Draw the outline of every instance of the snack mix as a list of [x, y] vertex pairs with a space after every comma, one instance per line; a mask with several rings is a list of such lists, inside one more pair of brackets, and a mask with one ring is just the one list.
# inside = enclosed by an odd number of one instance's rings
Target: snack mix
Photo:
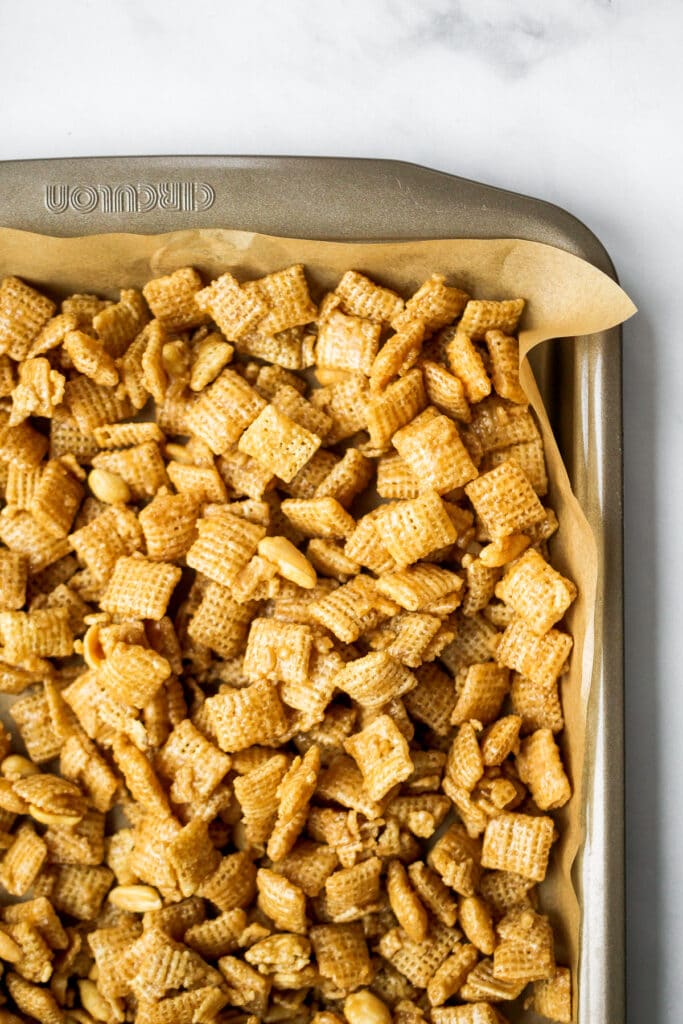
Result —
[[547, 542], [559, 525], [550, 507], [543, 441], [519, 380], [518, 326], [524, 300], [477, 301], [435, 273], [409, 299], [355, 271], [345, 273], [333, 292], [312, 298], [302, 265], [245, 282], [227, 272], [208, 284], [189, 266], [108, 300], [80, 293], [56, 302], [13, 276], [0, 285], [0, 692], [7, 694], [13, 732], [0, 726], [0, 1023], [214, 1024], [505, 1024], [507, 1000], [562, 1023], [571, 1021], [571, 971], [555, 961], [553, 928], [537, 897], [558, 832], [552, 814], [572, 796], [557, 737], [564, 727], [559, 685], [573, 642], [562, 623], [577, 588], [549, 563]]

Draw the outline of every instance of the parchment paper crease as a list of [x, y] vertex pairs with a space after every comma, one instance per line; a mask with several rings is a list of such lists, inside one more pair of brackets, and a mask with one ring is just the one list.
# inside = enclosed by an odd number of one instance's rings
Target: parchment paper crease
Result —
[[[274, 237], [228, 230], [192, 230], [154, 236], [115, 234], [69, 238], [56, 238], [0, 228], [0, 277], [12, 273], [59, 296], [74, 292], [95, 292], [116, 298], [120, 287], [140, 287], [149, 279], [191, 263], [209, 279], [229, 269], [240, 279], [259, 276], [296, 262], [304, 262], [314, 294], [334, 286], [345, 269], [357, 269], [407, 296], [432, 273], [439, 272], [475, 297], [495, 299], [522, 297], [527, 300], [520, 338], [521, 356], [545, 339], [590, 335], [621, 323], [636, 311], [632, 302], [611, 278], [573, 255], [540, 243], [511, 239], [414, 241], [405, 243], [337, 243]], [[583, 807], [581, 769], [584, 758], [586, 712], [590, 690], [593, 658], [593, 625], [597, 576], [597, 552], [590, 527], [574, 495], [528, 363], [524, 362], [521, 377], [545, 439], [550, 482], [548, 502], [558, 514], [560, 527], [551, 547], [553, 563], [578, 584], [579, 597], [566, 620], [575, 642], [570, 668], [561, 685], [566, 726], [562, 745], [575, 796], [557, 816], [561, 837], [554, 850], [551, 869], [542, 889], [543, 905], [559, 931], [558, 958], [571, 965], [576, 978], [579, 950], [580, 907], [571, 881], [571, 867], [582, 841], [586, 811]]]

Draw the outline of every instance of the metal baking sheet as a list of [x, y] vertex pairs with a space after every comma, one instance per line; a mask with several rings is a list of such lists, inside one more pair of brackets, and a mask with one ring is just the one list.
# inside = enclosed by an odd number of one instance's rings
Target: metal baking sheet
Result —
[[[544, 202], [404, 162], [330, 158], [205, 156], [57, 159], [0, 163], [0, 225], [60, 236], [116, 231], [155, 233], [191, 227], [227, 227], [281, 235], [337, 240], [398, 240], [456, 237], [518, 237], [552, 244], [583, 258], [616, 278], [608, 253], [590, 230], [566, 211]], [[572, 871], [582, 907], [579, 979], [579, 1024], [621, 1024], [625, 1019], [624, 976], [623, 714], [623, 572], [621, 330], [615, 329], [566, 343], [559, 341], [534, 354], [533, 365], [576, 493], [594, 530], [599, 552], [599, 569], [594, 676], [584, 769], [586, 840]]]

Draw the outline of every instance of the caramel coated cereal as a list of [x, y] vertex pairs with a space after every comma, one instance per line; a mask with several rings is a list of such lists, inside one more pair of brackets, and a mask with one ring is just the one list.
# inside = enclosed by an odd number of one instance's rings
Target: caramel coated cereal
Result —
[[444, 274], [433, 273], [406, 296], [352, 268], [324, 295], [301, 263], [250, 280], [236, 264], [212, 281], [190, 265], [121, 292], [117, 302], [77, 293], [56, 304], [32, 285], [10, 276], [0, 283], [0, 681], [20, 743], [0, 726], [0, 1018], [60, 1024], [195, 1024], [286, 1021], [319, 1024], [503, 1024], [504, 1002], [522, 995], [528, 1007], [559, 1021], [571, 1020], [571, 971], [556, 963], [552, 927], [534, 891], [553, 867], [554, 812], [572, 797], [563, 759], [560, 678], [569, 656], [575, 584], [551, 564], [557, 517], [545, 504], [549, 484], [543, 442], [520, 381], [517, 329], [525, 301], [475, 299]]

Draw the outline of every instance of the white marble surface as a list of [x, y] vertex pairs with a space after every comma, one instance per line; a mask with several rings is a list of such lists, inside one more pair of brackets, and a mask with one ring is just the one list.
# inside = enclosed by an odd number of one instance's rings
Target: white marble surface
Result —
[[683, 727], [681, 599], [683, 414], [681, 325], [683, 321], [680, 244], [683, 227], [680, 194], [683, 5], [675, 0], [244, 0], [122, 0], [112, 4], [90, 0], [0, 3], [0, 158], [157, 153], [234, 153], [381, 156], [410, 160], [552, 200], [582, 218], [604, 241], [641, 313], [625, 331], [628, 825], [629, 1021], [677, 1024], [682, 1014], [683, 852], [681, 742]]

